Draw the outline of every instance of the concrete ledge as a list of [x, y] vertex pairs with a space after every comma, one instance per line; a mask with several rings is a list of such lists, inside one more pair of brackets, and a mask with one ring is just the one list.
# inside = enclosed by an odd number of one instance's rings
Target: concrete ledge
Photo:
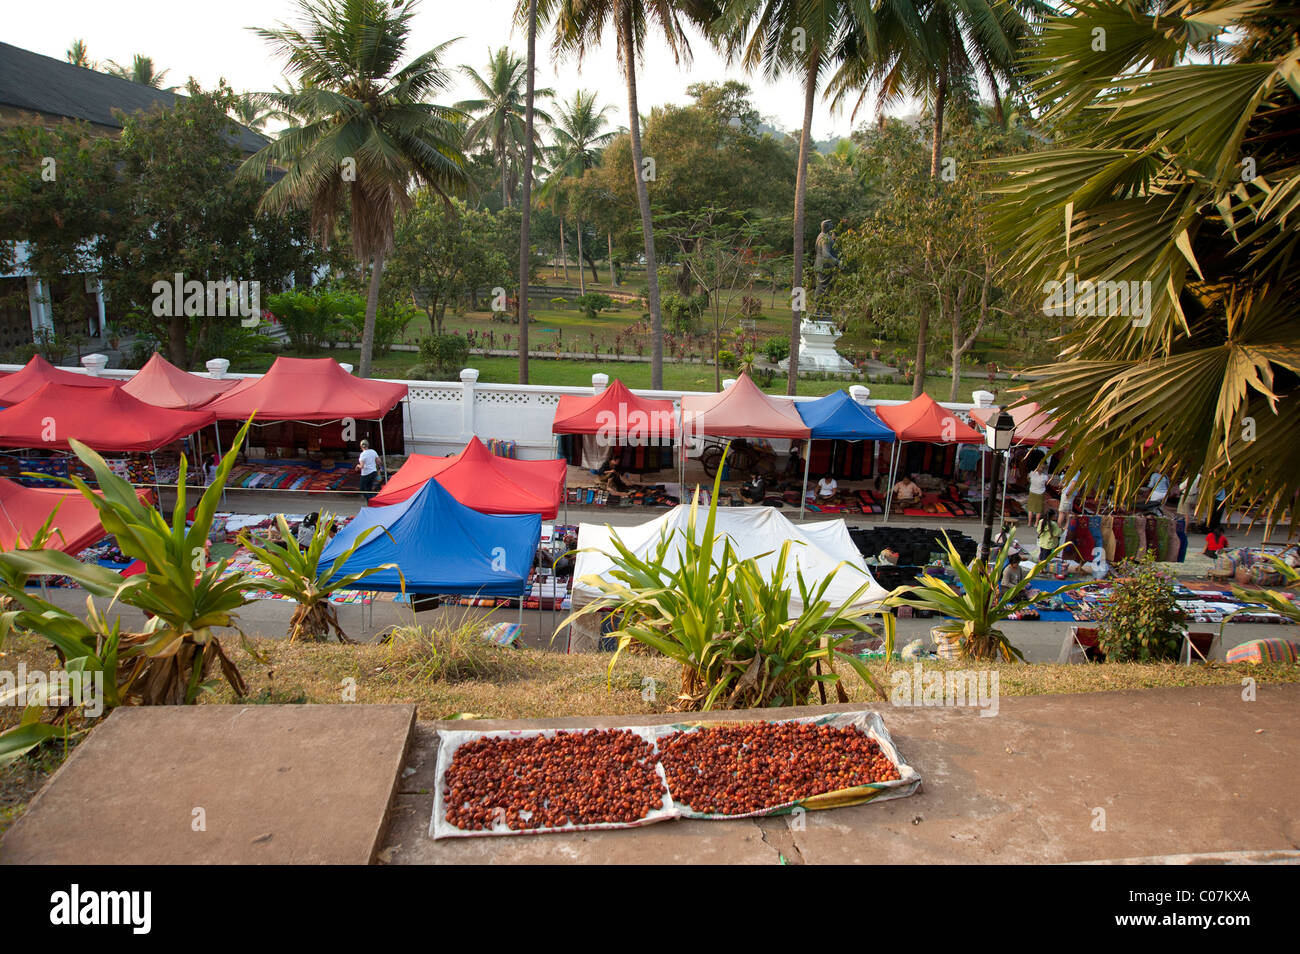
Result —
[[74, 751], [0, 843], [0, 864], [366, 864], [372, 862], [383, 839], [414, 722], [414, 705], [216, 705], [117, 709]]
[[[1002, 698], [998, 716], [982, 719], [974, 709], [877, 707], [898, 748], [923, 777], [922, 791], [901, 800], [753, 821], [674, 821], [627, 831], [433, 840], [428, 837], [437, 728], [580, 727], [674, 722], [681, 716], [655, 715], [584, 719], [419, 723], [381, 861], [400, 864], [510, 863], [918, 863], [1045, 863], [1142, 861], [1163, 863], [1294, 862], [1300, 854], [1300, 814], [1294, 810], [1294, 793], [1300, 778], [1300, 685], [1259, 686], [1256, 701], [1244, 702], [1241, 690], [1232, 686]], [[705, 718], [778, 717], [862, 706], [834, 707], [717, 714]]]

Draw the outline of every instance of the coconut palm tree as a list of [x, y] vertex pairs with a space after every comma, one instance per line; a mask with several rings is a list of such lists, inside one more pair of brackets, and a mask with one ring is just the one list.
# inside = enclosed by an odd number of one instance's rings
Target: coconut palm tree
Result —
[[87, 44], [82, 39], [75, 39], [65, 54], [67, 61], [73, 65], [89, 69], [96, 69], [96, 65], [89, 57]]
[[1050, 9], [1042, 0], [884, 0], [873, 9], [871, 30], [848, 36], [841, 65], [827, 86], [837, 105], [856, 95], [854, 115], [872, 89], [877, 89], [880, 110], [915, 95], [927, 102], [933, 121], [931, 160], [931, 176], [937, 178], [940, 172], [945, 114], [953, 96], [960, 95], [972, 101], [978, 98], [977, 83], [982, 80], [991, 87], [996, 110], [1002, 109], [1002, 91], [1016, 86], [1021, 81], [1015, 57]]
[[264, 178], [272, 163], [285, 172], [262, 197], [262, 207], [273, 211], [293, 207], [310, 209], [313, 231], [327, 243], [341, 202], [348, 201], [354, 253], [361, 262], [370, 262], [370, 277], [358, 372], [362, 377], [370, 374], [379, 292], [385, 258], [392, 249], [396, 212], [409, 207], [411, 185], [420, 184], [446, 199], [468, 188], [467, 162], [461, 150], [463, 113], [428, 101], [430, 97], [449, 88], [451, 76], [442, 61], [452, 40], [432, 48], [400, 66], [410, 38], [414, 2], [391, 5], [383, 0], [299, 0], [300, 26], [256, 30], [286, 62], [296, 84], [289, 92], [262, 93], [260, 97], [296, 119], [277, 139], [244, 162], [244, 173]]
[[[553, 144], [547, 151], [552, 173], [541, 191], [542, 196], [561, 189], [566, 183], [581, 178], [584, 172], [598, 163], [600, 151], [617, 135], [614, 130], [605, 131], [608, 124], [605, 116], [613, 107], [609, 105], [597, 108], [597, 93], [578, 90], [569, 102], [560, 104], [557, 109], [558, 119], [552, 121]], [[580, 292], [586, 294], [583, 270], [582, 222], [580, 216], [575, 216], [578, 244], [578, 269]]]
[[527, 384], [529, 379], [528, 298], [531, 263], [531, 193], [534, 174], [534, 139], [535, 133], [537, 0], [528, 0], [525, 26], [527, 38], [526, 43], [525, 137], [519, 258], [518, 318], [519, 324], [519, 383]]
[[[465, 64], [460, 68], [469, 79], [479, 97], [457, 103], [455, 107], [474, 118], [465, 133], [465, 145], [467, 149], [480, 145], [487, 146], [496, 157], [501, 176], [501, 192], [503, 207], [510, 207], [526, 133], [526, 87], [529, 75], [525, 61], [503, 46], [490, 55], [485, 76]], [[551, 117], [533, 104], [534, 117], [550, 124]], [[552, 89], [534, 90], [534, 98], [553, 96]], [[534, 128], [534, 147], [540, 147], [540, 140]]]
[[[134, 54], [130, 67], [122, 65], [110, 60], [106, 65], [106, 71], [111, 75], [147, 86], [170, 91], [175, 89], [174, 85], [166, 88], [162, 84], [169, 70], [156, 71], [154, 63], [151, 57], [140, 54]], [[70, 50], [69, 55], [74, 52]]]
[[647, 276], [647, 299], [651, 320], [651, 388], [663, 387], [663, 348], [662, 319], [652, 216], [648, 188], [649, 170], [644, 161], [639, 115], [636, 69], [649, 31], [657, 26], [677, 61], [690, 57], [689, 43], [683, 33], [683, 22], [705, 23], [712, 19], [705, 3], [688, 0], [527, 0], [520, 0], [518, 15], [521, 20], [530, 2], [536, 2], [539, 21], [554, 26], [553, 50], [559, 55], [574, 54], [580, 59], [593, 47], [598, 46], [606, 29], [615, 33], [618, 57], [627, 82], [629, 128], [633, 170], [643, 231]]
[[[711, 33], [747, 70], [762, 69], [772, 80], [787, 74], [799, 77], [804, 93], [804, 110], [797, 166], [793, 230], [793, 290], [787, 394], [796, 394], [799, 357], [799, 337], [806, 295], [803, 285], [806, 201], [809, 157], [812, 148], [811, 127], [820, 78], [842, 58], [845, 45], [859, 36], [870, 37], [873, 25], [869, 5], [843, 0], [723, 0], [718, 17], [711, 23]], [[859, 41], [864, 48], [868, 40]]]
[[[1056, 147], [995, 162], [994, 170], [1003, 174], [993, 222], [1008, 257], [1007, 274], [1020, 276], [1048, 311], [1069, 323], [1057, 362], [1038, 370], [1027, 391], [1058, 417], [1061, 439], [1090, 480], [1114, 481], [1120, 499], [1128, 495], [1154, 470], [1174, 482], [1201, 474], [1199, 509], [1207, 514], [1222, 489], [1229, 507], [1256, 506], [1269, 522], [1295, 508], [1300, 476], [1300, 312], [1300, 274], [1294, 264], [1300, 241], [1300, 95], [1299, 2], [1257, 4], [1228, 0], [1176, 0], [1153, 12], [1142, 0], [1076, 0], [1071, 15], [1051, 17], [1026, 59], [1039, 118], [1061, 137]], [[1098, 49], [1096, 28], [1103, 30], [1105, 49]]]

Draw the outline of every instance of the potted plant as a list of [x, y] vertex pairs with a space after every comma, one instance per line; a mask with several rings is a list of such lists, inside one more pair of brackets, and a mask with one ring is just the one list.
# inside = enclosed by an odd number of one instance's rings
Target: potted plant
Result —
[[890, 606], [908, 606], [941, 614], [947, 618], [931, 630], [941, 657], [974, 660], [1023, 660], [1023, 655], [998, 627], [1001, 622], [1047, 598], [1085, 584], [1069, 584], [1052, 592], [1036, 592], [1029, 585], [1065, 547], [1058, 547], [1047, 558], [1032, 565], [1018, 584], [1003, 589], [1001, 581], [1014, 541], [1008, 540], [991, 565], [977, 556], [967, 565], [945, 532], [943, 536], [948, 565], [956, 576], [959, 587], [929, 573], [921, 574], [917, 583], [895, 589], [885, 602]]

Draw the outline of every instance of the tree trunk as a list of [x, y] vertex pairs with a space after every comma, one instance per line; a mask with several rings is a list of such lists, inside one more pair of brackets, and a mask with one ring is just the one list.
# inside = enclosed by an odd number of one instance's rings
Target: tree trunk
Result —
[[[808, 156], [811, 145], [811, 129], [815, 100], [820, 54], [815, 54], [812, 58], [805, 81], [805, 93], [804, 112], [799, 148], [794, 213], [792, 295], [801, 289], [803, 281], [803, 263]], [[798, 302], [792, 300], [789, 365], [787, 380], [787, 394], [794, 395], [797, 391], [799, 357], [800, 329], [803, 313], [797, 306]], [[802, 289], [806, 304], [807, 289]]]
[[531, 256], [530, 237], [531, 194], [533, 159], [537, 0], [530, 0], [527, 33], [527, 68], [525, 151], [521, 204], [521, 223], [519, 265], [518, 313], [519, 323], [519, 367], [518, 380], [521, 385], [529, 382], [528, 301], [529, 269]]
[[577, 240], [577, 267], [580, 295], [585, 295], [585, 280], [583, 268], [583, 251], [582, 230], [581, 221], [575, 217]]
[[612, 233], [607, 233], [607, 240], [610, 280], [611, 287], [618, 287], [617, 277], [615, 267], [614, 252], [612, 242]]
[[373, 258], [360, 352], [358, 376], [364, 378], [370, 376], [378, 302], [385, 256], [381, 251]]
[[504, 142], [500, 146], [498, 153], [501, 172], [501, 186], [503, 209], [509, 207], [510, 203], [508, 185], [508, 176], [506, 152]]
[[942, 158], [942, 149], [944, 114], [948, 84], [946, 76], [941, 74], [938, 81], [935, 103], [935, 111], [932, 150], [931, 177], [938, 179]]
[[560, 251], [565, 283], [567, 284], [569, 277], [566, 247], [565, 242], [564, 219], [562, 215], [560, 218]]
[[915, 362], [916, 368], [913, 385], [912, 398], [919, 397], [924, 391], [926, 353], [927, 349], [927, 339], [931, 305], [929, 299], [923, 297], [919, 308], [918, 323], [918, 337]]
[[186, 333], [189, 320], [185, 315], [172, 316], [168, 321], [168, 344], [169, 358], [177, 367], [186, 368], [190, 367], [186, 346]]
[[647, 297], [651, 320], [651, 389], [660, 390], [663, 386], [663, 331], [652, 216], [647, 184], [643, 176], [643, 158], [637, 99], [636, 72], [637, 47], [634, 43], [630, 5], [624, 4], [619, 26], [619, 39], [628, 88], [629, 127], [634, 173], [643, 232], [647, 274]]

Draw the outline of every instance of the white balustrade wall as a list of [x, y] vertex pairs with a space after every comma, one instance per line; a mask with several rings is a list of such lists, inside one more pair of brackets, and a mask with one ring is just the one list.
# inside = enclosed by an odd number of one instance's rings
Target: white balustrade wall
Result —
[[[554, 456], [555, 441], [550, 429], [561, 395], [590, 396], [607, 386], [609, 375], [595, 374], [589, 387], [479, 383], [476, 369], [464, 369], [460, 381], [432, 381], [398, 380], [409, 387], [409, 398], [403, 408], [406, 451], [442, 456], [462, 449], [470, 437], [516, 441], [519, 458], [536, 459]], [[134, 370], [104, 369], [95, 356], [87, 355], [82, 360], [86, 367], [63, 370], [125, 380], [134, 375]], [[683, 395], [713, 393], [645, 390], [635, 392], [649, 398], [671, 400], [678, 409]], [[900, 404], [904, 401], [876, 401], [867, 397], [868, 388], [852, 386], [852, 397], [870, 406]], [[977, 403], [942, 403], [962, 418], [986, 396], [976, 391]], [[216, 376], [247, 378], [261, 375], [223, 373], [219, 363], [209, 362]], [[775, 451], [787, 451], [788, 442], [773, 441]], [[21, 365], [0, 365], [0, 372], [18, 371]], [[795, 401], [816, 400], [800, 396]]]

